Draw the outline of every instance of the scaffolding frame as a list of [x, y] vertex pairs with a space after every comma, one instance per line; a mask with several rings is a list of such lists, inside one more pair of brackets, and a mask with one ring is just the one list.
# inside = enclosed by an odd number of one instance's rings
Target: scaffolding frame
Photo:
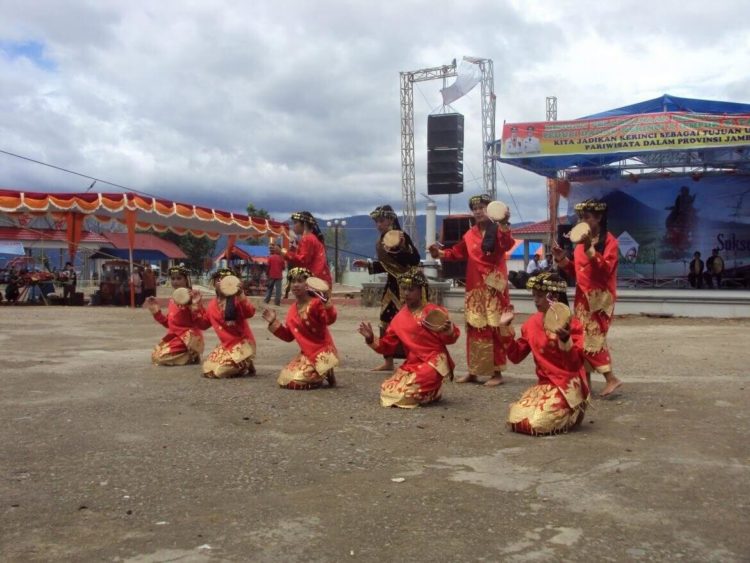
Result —
[[[416, 225], [416, 196], [413, 87], [415, 83], [457, 77], [455, 58], [451, 64], [410, 71], [400, 72], [401, 140], [401, 168], [402, 190], [402, 228], [414, 240], [419, 240]], [[494, 70], [492, 60], [466, 57], [468, 61], [479, 66], [481, 73], [481, 105], [483, 160], [483, 189], [493, 200], [496, 196], [496, 162], [494, 158], [496, 99], [494, 92]]]

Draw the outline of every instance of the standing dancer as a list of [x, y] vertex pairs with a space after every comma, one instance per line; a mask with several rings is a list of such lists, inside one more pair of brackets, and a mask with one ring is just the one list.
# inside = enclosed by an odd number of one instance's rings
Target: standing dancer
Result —
[[375, 338], [371, 323], [361, 322], [358, 330], [368, 345], [379, 354], [392, 355], [400, 343], [407, 352], [406, 360], [391, 377], [381, 384], [380, 402], [383, 407], [411, 408], [437, 401], [441, 398], [441, 388], [444, 377], [453, 377], [454, 363], [445, 345], [455, 343], [459, 336], [459, 329], [451, 322], [445, 309], [427, 302], [427, 280], [421, 272], [415, 272], [399, 276], [400, 293], [405, 304], [391, 321], [382, 338]]
[[571, 318], [572, 314], [567, 306], [566, 283], [556, 274], [543, 272], [528, 279], [526, 286], [533, 292], [534, 303], [538, 312], [534, 314], [521, 326], [521, 338], [513, 339], [513, 330], [510, 324], [514, 316], [512, 311], [505, 311], [501, 317], [502, 331], [509, 333], [510, 339], [506, 340], [508, 360], [518, 364], [531, 353], [535, 363], [538, 383], [525, 391], [519, 400], [510, 406], [507, 423], [513, 431], [534, 435], [541, 435], [565, 432], [579, 425], [583, 419], [589, 394], [588, 384], [583, 377], [583, 330], [579, 321]]
[[199, 363], [204, 349], [204, 341], [202, 331], [210, 327], [210, 323], [206, 317], [202, 304], [202, 297], [200, 291], [192, 290], [189, 270], [182, 266], [176, 266], [169, 269], [169, 275], [173, 290], [180, 290], [177, 294], [178, 305], [173, 296], [169, 301], [166, 317], [162, 312], [154, 296], [147, 297], [145, 304], [157, 322], [167, 328], [168, 332], [155, 347], [151, 354], [152, 362], [157, 365], [170, 366], [193, 364]]
[[591, 233], [582, 236], [573, 253], [573, 260], [568, 259], [563, 249], [556, 243], [553, 247], [553, 253], [558, 266], [569, 278], [576, 280], [575, 306], [575, 314], [583, 326], [584, 340], [585, 367], [589, 381], [592, 370], [604, 375], [606, 384], [600, 396], [607, 397], [624, 384], [614, 375], [606, 338], [612, 320], [616, 297], [618, 254], [618, 243], [614, 236], [607, 231], [607, 203], [594, 199], [588, 199], [574, 206], [580, 221], [588, 225]]
[[311, 291], [307, 284], [308, 278], [312, 277], [309, 269], [296, 267], [288, 272], [287, 279], [296, 300], [289, 308], [285, 324], [278, 321], [276, 311], [269, 309], [265, 309], [262, 316], [268, 323], [268, 329], [277, 337], [287, 342], [297, 341], [301, 349], [300, 353], [282, 369], [277, 381], [280, 386], [284, 388], [302, 390], [320, 388], [324, 380], [328, 381], [329, 386], [335, 386], [334, 368], [339, 364], [338, 354], [328, 327], [336, 321], [337, 313], [330, 299], [330, 289], [321, 297]]
[[429, 249], [432, 257], [444, 260], [467, 260], [466, 278], [465, 310], [467, 337], [467, 351], [468, 373], [456, 383], [477, 382], [479, 376], [490, 376], [485, 386], [495, 386], [503, 384], [502, 371], [506, 366], [506, 358], [499, 331], [501, 312], [510, 306], [507, 270], [505, 253], [512, 249], [514, 243], [509, 226], [510, 211], [498, 224], [488, 218], [486, 209], [491, 199], [486, 195], [470, 197], [469, 204], [476, 223], [463, 235], [462, 240], [450, 249], [442, 250], [434, 243]]
[[[370, 275], [383, 273], [387, 273], [387, 278], [381, 299], [380, 318], [380, 336], [383, 336], [390, 322], [402, 307], [402, 301], [397, 280], [397, 276], [407, 273], [415, 269], [420, 264], [420, 255], [407, 233], [402, 231], [396, 214], [390, 204], [377, 207], [369, 216], [375, 221], [376, 227], [380, 235], [375, 246], [377, 261], [356, 260], [353, 265], [360, 267], [366, 266]], [[394, 367], [394, 356], [403, 359], [405, 355], [402, 350], [397, 350], [393, 356], [385, 356], [383, 365], [372, 370], [393, 372]], [[395, 230], [399, 234], [397, 246], [392, 246], [390, 240], [386, 240], [386, 234]]]
[[274, 244], [274, 252], [278, 253], [293, 266], [307, 268], [313, 276], [324, 280], [330, 287], [332, 283], [332, 278], [326, 255], [323, 235], [314, 216], [308, 210], [292, 213], [291, 218], [293, 222], [293, 232], [300, 237], [299, 243], [296, 249], [285, 249]]
[[256, 349], [256, 342], [247, 320], [255, 315], [255, 308], [241, 289], [234, 295], [226, 295], [221, 288], [221, 280], [234, 275], [232, 270], [225, 268], [215, 272], [212, 279], [217, 296], [207, 306], [207, 316], [219, 339], [220, 343], [209, 355], [203, 364], [203, 376], [210, 378], [228, 378], [256, 374], [253, 362]]

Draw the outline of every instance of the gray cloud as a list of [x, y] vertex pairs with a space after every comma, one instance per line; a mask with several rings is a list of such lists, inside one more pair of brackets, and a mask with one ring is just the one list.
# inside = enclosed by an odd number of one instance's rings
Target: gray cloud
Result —
[[[498, 109], [497, 136], [503, 121], [544, 120], [544, 96], [558, 95], [561, 119], [573, 118], [670, 92], [678, 95], [744, 101], [750, 76], [747, 58], [750, 29], [742, 14], [744, 2], [723, 2], [706, 10], [703, 2], [559, 2], [553, 3], [472, 1], [443, 5], [419, 1], [393, 3], [264, 1], [248, 5], [228, 1], [194, 5], [174, 0], [122, 4], [40, 1], [30, 3], [4, 0], [0, 42], [40, 41], [55, 69], [47, 70], [33, 60], [0, 56], [0, 138], [0, 147], [164, 197], [241, 211], [249, 200], [281, 217], [300, 207], [326, 217], [367, 211], [383, 201], [401, 206], [399, 71], [439, 65], [468, 54], [494, 59]], [[87, 181], [0, 155], [4, 185], [38, 190], [75, 191], [87, 188]], [[480, 100], [478, 88], [453, 106], [466, 115], [466, 194], [453, 197], [453, 209], [464, 209], [467, 194], [480, 192], [481, 162]], [[503, 165], [501, 170], [517, 202], [516, 216], [533, 221], [545, 217], [545, 181], [533, 174]], [[417, 192], [425, 191], [426, 115], [440, 104], [439, 82], [421, 83], [415, 91]], [[499, 174], [498, 195], [512, 199]], [[447, 198], [440, 198], [441, 213], [447, 211]]]

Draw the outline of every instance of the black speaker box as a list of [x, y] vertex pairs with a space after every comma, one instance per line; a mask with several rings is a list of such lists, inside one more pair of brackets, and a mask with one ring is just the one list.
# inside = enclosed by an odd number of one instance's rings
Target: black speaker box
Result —
[[462, 160], [463, 152], [461, 149], [434, 149], [428, 151], [427, 173], [428, 195], [433, 195], [454, 194], [463, 192], [463, 164]]
[[429, 115], [428, 120], [427, 143], [428, 149], [441, 148], [452, 148], [454, 149], [463, 148], [464, 134], [464, 116], [456, 113], [450, 114]]
[[[443, 245], [443, 249], [447, 249], [452, 247], [462, 239], [464, 233], [472, 227], [473, 223], [473, 219], [470, 215], [446, 216], [442, 223], [440, 241]], [[465, 285], [466, 273], [466, 261], [441, 261], [441, 274], [444, 279], [454, 279]]]

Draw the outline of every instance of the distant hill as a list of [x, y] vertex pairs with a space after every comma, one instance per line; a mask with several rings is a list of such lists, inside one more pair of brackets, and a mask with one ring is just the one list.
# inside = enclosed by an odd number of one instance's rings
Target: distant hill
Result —
[[[373, 221], [369, 215], [357, 215], [348, 217], [340, 217], [348, 223], [341, 234], [339, 247], [341, 259], [374, 258], [375, 253], [374, 247], [378, 234]], [[414, 242], [422, 253], [424, 244], [426, 220], [426, 215], [417, 215], [416, 222], [419, 240]], [[226, 237], [221, 237], [217, 242], [216, 249], [213, 255], [218, 255], [226, 246]], [[439, 237], [444, 215], [438, 215], [436, 231]], [[328, 243], [328, 251], [329, 259], [333, 260], [333, 243]], [[513, 223], [513, 227], [519, 227], [532, 222]], [[326, 227], [324, 219], [321, 223], [321, 228], [325, 233]]]

